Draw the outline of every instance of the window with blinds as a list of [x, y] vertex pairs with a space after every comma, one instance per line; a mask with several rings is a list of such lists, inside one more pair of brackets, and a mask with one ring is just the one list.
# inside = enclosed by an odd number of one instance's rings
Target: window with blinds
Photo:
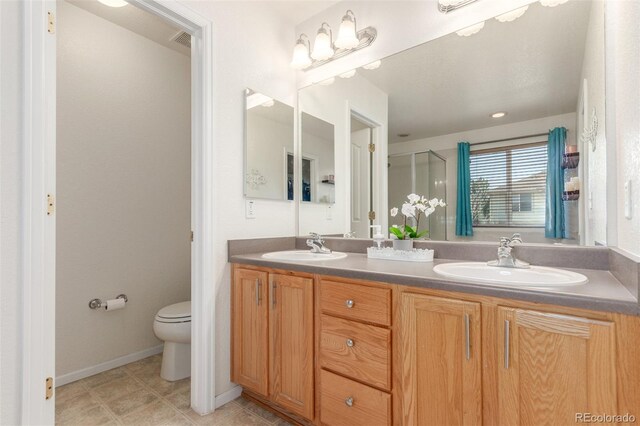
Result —
[[544, 227], [546, 195], [547, 142], [470, 152], [471, 208], [474, 227]]

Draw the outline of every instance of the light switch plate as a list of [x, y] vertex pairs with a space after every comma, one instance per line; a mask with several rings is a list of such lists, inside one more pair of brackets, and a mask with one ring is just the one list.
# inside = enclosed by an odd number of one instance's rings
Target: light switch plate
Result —
[[253, 200], [246, 200], [245, 209], [245, 217], [248, 219], [255, 219], [256, 217], [255, 205], [255, 201]]
[[631, 205], [632, 195], [631, 183], [633, 183], [629, 180], [625, 182], [624, 187], [624, 215], [626, 219], [631, 219], [632, 217]]

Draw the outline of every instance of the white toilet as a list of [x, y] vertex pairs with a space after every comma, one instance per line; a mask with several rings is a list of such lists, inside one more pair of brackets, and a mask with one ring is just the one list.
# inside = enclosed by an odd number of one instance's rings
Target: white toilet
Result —
[[160, 339], [164, 341], [164, 349], [162, 359], [161, 373], [160, 374], [163, 379], [170, 381], [176, 381], [190, 376], [191, 372], [191, 358], [190, 354], [191, 332], [191, 302], [187, 301], [166, 306], [158, 311], [155, 317], [153, 328], [156, 336]]

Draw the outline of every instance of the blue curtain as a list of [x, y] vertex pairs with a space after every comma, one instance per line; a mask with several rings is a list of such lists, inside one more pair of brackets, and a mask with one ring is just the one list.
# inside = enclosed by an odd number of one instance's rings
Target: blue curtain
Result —
[[562, 168], [562, 156], [564, 152], [567, 128], [559, 127], [549, 131], [547, 153], [548, 157], [546, 183], [545, 238], [565, 238], [566, 236], [564, 225], [564, 207], [562, 198], [564, 186], [564, 172]]
[[456, 219], [456, 236], [473, 236], [473, 227], [471, 205], [470, 182], [470, 144], [467, 142], [460, 142], [458, 145], [457, 194]]

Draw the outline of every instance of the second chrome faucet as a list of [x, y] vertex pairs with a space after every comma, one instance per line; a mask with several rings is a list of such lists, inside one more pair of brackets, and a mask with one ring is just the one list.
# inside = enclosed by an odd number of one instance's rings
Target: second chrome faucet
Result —
[[500, 237], [500, 244], [498, 248], [497, 255], [498, 259], [487, 263], [490, 266], [513, 268], [518, 268], [522, 269], [530, 267], [529, 263], [518, 260], [515, 257], [512, 250], [515, 245], [523, 243], [519, 233], [515, 233], [510, 237]]
[[324, 240], [320, 234], [314, 233], [310, 233], [311, 238], [307, 239], [306, 243], [310, 248], [312, 253], [330, 254], [332, 251], [328, 248], [324, 246]]

